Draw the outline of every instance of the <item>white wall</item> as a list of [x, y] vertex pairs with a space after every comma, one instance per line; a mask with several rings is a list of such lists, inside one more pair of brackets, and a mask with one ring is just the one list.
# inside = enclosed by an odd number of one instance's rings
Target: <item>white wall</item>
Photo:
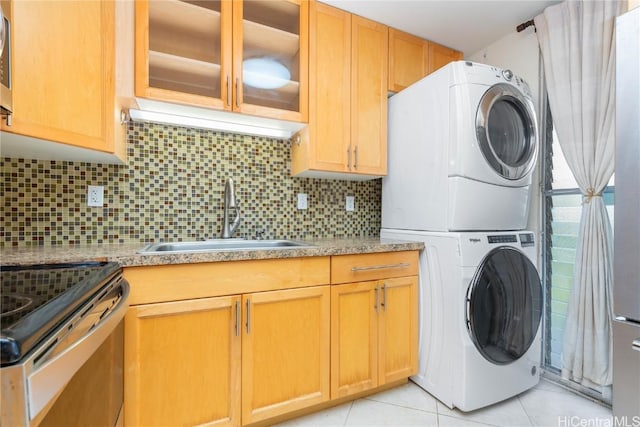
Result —
[[[464, 59], [504, 68], [508, 68], [527, 82], [531, 89], [538, 113], [540, 110], [539, 100], [540, 96], [540, 75], [539, 66], [540, 54], [537, 39], [532, 26], [520, 33], [515, 31], [474, 54], [468, 56]], [[541, 157], [533, 176], [531, 201], [528, 228], [536, 232], [540, 243], [541, 215], [541, 194], [540, 190], [541, 168]]]

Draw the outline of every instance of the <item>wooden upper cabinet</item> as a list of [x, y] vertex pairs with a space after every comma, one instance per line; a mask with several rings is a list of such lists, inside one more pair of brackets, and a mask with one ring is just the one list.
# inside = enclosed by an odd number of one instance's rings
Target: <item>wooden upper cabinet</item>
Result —
[[[234, 1], [233, 39], [234, 43], [233, 56], [234, 110], [256, 115], [306, 122], [308, 118], [308, 12], [309, 7], [308, 0], [288, 1], [281, 0], [259, 1]], [[261, 69], [260, 61], [265, 58], [275, 61], [264, 66], [285, 73], [282, 75], [264, 73], [269, 69]]]
[[398, 92], [450, 62], [462, 59], [462, 53], [452, 49], [398, 30], [389, 28], [389, 75], [388, 90], [392, 92]]
[[[308, 2], [301, 0], [245, 1], [196, 1], [168, 0], [160, 1], [136, 0], [136, 96], [144, 98], [295, 121], [305, 122], [308, 117]], [[272, 64], [264, 65], [245, 61], [264, 58], [273, 60]], [[277, 76], [270, 66], [286, 74]]]
[[350, 138], [351, 106], [351, 14], [317, 2], [312, 2], [310, 8], [310, 115], [309, 126], [303, 130], [302, 145], [293, 145], [293, 174], [309, 170], [347, 172], [348, 149]]
[[388, 70], [388, 28], [384, 25], [353, 15], [352, 20], [352, 40], [351, 133], [351, 141], [352, 159], [350, 170], [355, 173], [381, 176], [386, 175], [387, 165], [387, 92]]
[[14, 134], [52, 141], [112, 154], [124, 160], [126, 156], [126, 127], [121, 121], [121, 107], [133, 96], [132, 79], [126, 77], [126, 65], [133, 58], [126, 58], [126, 22], [133, 24], [133, 6], [130, 2], [112, 1], [13, 1], [12, 6], [12, 49], [14, 53], [12, 65], [13, 100], [12, 124], [8, 127], [2, 119], [2, 130]]
[[388, 50], [388, 27], [324, 4], [310, 1], [310, 27], [309, 70], [310, 80], [309, 125], [300, 133], [299, 138], [292, 151], [292, 172], [293, 176], [357, 179], [375, 178], [386, 174], [386, 145]]
[[463, 53], [438, 44], [431, 42], [429, 44], [429, 73], [433, 72], [447, 64], [451, 62], [463, 59]]
[[226, 101], [230, 93], [232, 63], [231, 62], [232, 47], [231, 43], [232, 3], [227, 1], [188, 2], [177, 0], [158, 1], [136, 0], [136, 63], [135, 94], [139, 97], [210, 107], [230, 109], [230, 102]]
[[389, 30], [389, 79], [388, 90], [394, 92], [398, 92], [424, 77], [429, 73], [429, 43], [428, 41], [404, 32], [391, 28]]

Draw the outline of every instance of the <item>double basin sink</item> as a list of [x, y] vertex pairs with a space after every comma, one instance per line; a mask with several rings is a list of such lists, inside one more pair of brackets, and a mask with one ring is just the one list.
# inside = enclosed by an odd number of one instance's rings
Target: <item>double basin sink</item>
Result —
[[139, 253], [146, 254], [159, 254], [222, 251], [262, 250], [275, 249], [297, 248], [312, 247], [308, 243], [291, 240], [256, 240], [234, 239], [212, 239], [214, 240], [177, 242], [163, 242], [150, 244], [143, 248]]

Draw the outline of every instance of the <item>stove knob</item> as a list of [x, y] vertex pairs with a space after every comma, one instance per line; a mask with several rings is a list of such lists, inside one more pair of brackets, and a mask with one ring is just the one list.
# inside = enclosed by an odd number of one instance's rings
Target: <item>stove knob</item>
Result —
[[502, 73], [504, 78], [508, 81], [509, 81], [512, 79], [513, 75], [512, 71], [507, 69], [505, 71], [504, 69]]

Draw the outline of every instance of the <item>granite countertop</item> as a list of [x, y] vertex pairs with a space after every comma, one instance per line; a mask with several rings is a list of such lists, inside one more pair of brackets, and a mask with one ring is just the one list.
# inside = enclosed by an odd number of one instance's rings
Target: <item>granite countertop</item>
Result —
[[123, 267], [211, 262], [304, 257], [372, 253], [424, 249], [424, 243], [375, 238], [356, 238], [351, 239], [317, 240], [304, 240], [311, 246], [260, 250], [220, 250], [204, 252], [194, 252], [158, 254], [140, 254], [139, 251], [146, 245], [142, 243], [126, 244], [99, 244], [83, 246], [50, 246], [6, 247], [0, 248], [0, 265], [24, 265], [50, 263], [83, 262], [90, 261], [106, 261], [119, 262]]

